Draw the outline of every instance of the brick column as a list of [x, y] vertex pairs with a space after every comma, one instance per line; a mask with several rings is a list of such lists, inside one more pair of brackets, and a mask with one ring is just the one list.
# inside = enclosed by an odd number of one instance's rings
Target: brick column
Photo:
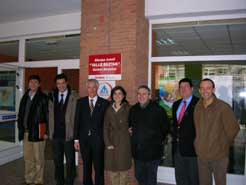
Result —
[[147, 84], [148, 74], [148, 23], [144, 15], [144, 0], [99, 0], [95, 1], [91, 0], [82, 0], [81, 35], [81, 49], [80, 56], [81, 54], [80, 71], [80, 95], [86, 95], [85, 83], [88, 77], [88, 59], [89, 55], [101, 54], [120, 53], [122, 54], [122, 80], [115, 83], [118, 85], [122, 85], [127, 90], [129, 103], [135, 103], [136, 99], [136, 88], [140, 85]]
[[[122, 53], [122, 80], [116, 82], [117, 85], [121, 85], [127, 90], [127, 98], [131, 104], [136, 103], [136, 90], [139, 85], [147, 84], [148, 74], [148, 22], [144, 15], [144, 0], [83, 0], [82, 3], [81, 32], [81, 41], [80, 48], [81, 46], [80, 59], [80, 95], [84, 96], [86, 93], [85, 83], [88, 78], [88, 61], [89, 55], [103, 54]], [[133, 176], [133, 168], [131, 171], [132, 180], [132, 184], [137, 184]], [[107, 176], [106, 178], [105, 185], [110, 185]], [[82, 169], [80, 165], [79, 170], [80, 175]]]

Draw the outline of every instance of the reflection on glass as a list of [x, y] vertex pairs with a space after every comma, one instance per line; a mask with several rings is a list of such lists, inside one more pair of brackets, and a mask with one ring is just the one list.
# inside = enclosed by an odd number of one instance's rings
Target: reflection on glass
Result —
[[80, 57], [80, 36], [79, 34], [75, 34], [73, 35], [66, 35], [47, 37], [31, 39], [26, 40], [26, 61], [35, 61], [50, 60], [71, 59], [79, 59]]
[[17, 41], [10, 41], [6, 42], [0, 42], [0, 62], [17, 62], [18, 60], [18, 50], [19, 46], [18, 48], [19, 42]]
[[10, 142], [13, 143], [15, 143], [15, 121], [9, 121], [7, 122], [0, 122], [0, 145], [2, 146], [1, 144], [5, 143], [6, 144]]
[[1, 68], [0, 75], [0, 125], [0, 151], [4, 150], [14, 145], [16, 141], [15, 133], [16, 127], [15, 121], [16, 119], [15, 107], [16, 101], [15, 103], [16, 95], [16, 71], [7, 71], [7, 69], [3, 68]]
[[239, 133], [237, 136], [233, 145], [230, 149], [230, 153], [229, 157], [230, 159], [228, 171], [229, 173], [238, 174], [244, 174], [245, 162], [245, 155], [246, 133], [246, 110], [245, 97], [240, 96], [241, 92], [245, 91], [246, 87], [246, 66], [240, 65], [215, 65], [207, 64], [202, 67], [207, 71], [202, 75], [210, 78], [214, 80], [216, 85], [216, 96], [225, 101], [232, 106], [241, 128]]
[[[230, 161], [228, 171], [228, 173], [239, 174], [244, 174], [245, 169], [245, 165], [246, 125], [246, 101], [245, 97], [246, 91], [246, 66], [241, 65], [215, 64], [201, 64], [202, 74], [198, 75], [202, 78], [209, 77], [215, 81], [216, 89], [215, 93], [218, 98], [222, 99], [231, 105], [234, 111], [240, 125], [240, 131], [236, 138], [234, 143], [230, 150], [230, 156], [229, 154]], [[186, 77], [192, 78], [194, 82], [194, 88], [198, 89], [199, 80], [194, 80], [192, 77], [186, 74], [193, 74], [198, 73], [198, 70], [191, 72], [186, 70], [192, 70], [192, 68], [188, 69], [187, 64], [166, 65], [162, 64], [154, 64], [154, 86], [156, 93], [156, 98], [159, 102], [162, 107], [166, 110], [171, 119], [171, 108], [173, 101], [177, 100], [179, 97], [177, 89], [178, 89], [178, 81], [183, 78]], [[172, 151], [171, 140], [171, 136], [168, 136], [166, 143], [164, 154], [165, 153], [161, 166], [173, 167]]]
[[16, 90], [15, 86], [16, 82], [16, 72], [14, 71], [1, 71], [0, 74], [0, 110], [13, 111], [15, 111], [15, 98]]

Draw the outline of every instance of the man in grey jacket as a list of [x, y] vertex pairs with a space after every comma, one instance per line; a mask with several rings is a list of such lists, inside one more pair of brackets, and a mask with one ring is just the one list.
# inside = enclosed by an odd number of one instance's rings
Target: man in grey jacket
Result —
[[[49, 137], [52, 141], [53, 151], [53, 155], [55, 167], [55, 177], [57, 185], [73, 185], [75, 176], [75, 159], [74, 140], [74, 126], [75, 110], [78, 97], [77, 93], [73, 92], [68, 85], [67, 77], [63, 74], [58, 74], [55, 79], [56, 88], [51, 94], [49, 104]], [[64, 176], [64, 164], [63, 160], [64, 158], [64, 153], [66, 158], [66, 179]]]

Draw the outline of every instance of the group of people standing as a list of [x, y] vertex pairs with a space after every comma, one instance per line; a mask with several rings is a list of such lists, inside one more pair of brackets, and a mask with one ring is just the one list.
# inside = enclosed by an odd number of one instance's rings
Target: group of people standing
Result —
[[233, 111], [229, 105], [223, 101], [218, 99], [215, 94], [215, 83], [210, 79], [206, 78], [200, 81], [199, 90], [201, 98], [199, 99], [193, 95], [193, 85], [191, 79], [185, 78], [179, 81], [179, 92], [181, 99], [175, 102], [172, 107], [173, 121], [173, 150], [176, 184], [179, 185], [212, 185], [212, 175], [216, 185], [226, 185], [226, 176], [229, 159], [229, 148], [232, 144], [240, 128]]
[[[48, 137], [52, 142], [56, 185], [73, 185], [76, 174], [75, 161], [75, 150], [80, 151], [83, 163], [83, 185], [104, 185], [104, 170], [108, 171], [112, 185], [130, 185], [129, 170], [132, 165], [132, 157], [134, 162], [135, 177], [140, 185], [157, 185], [157, 170], [162, 158], [164, 150], [164, 140], [170, 129], [173, 137], [173, 152], [175, 168], [175, 174], [177, 185], [210, 185], [213, 172], [215, 179], [216, 185], [225, 185], [225, 179], [229, 148], [239, 129], [238, 124], [230, 107], [214, 95], [214, 82], [209, 79], [203, 79], [200, 84], [201, 99], [196, 98], [193, 94], [193, 86], [191, 80], [187, 78], [180, 80], [179, 85], [180, 94], [182, 98], [173, 104], [173, 121], [171, 125], [164, 109], [156, 102], [151, 100], [151, 91], [147, 85], [139, 86], [137, 90], [137, 103], [131, 107], [127, 100], [127, 94], [124, 88], [120, 86], [114, 87], [111, 92], [111, 103], [97, 95], [99, 84], [96, 79], [89, 79], [86, 85], [88, 96], [81, 98], [69, 87], [67, 77], [63, 74], [58, 74], [55, 79], [56, 89], [47, 96], [40, 90], [40, 78], [36, 75], [29, 76], [29, 88], [21, 100], [18, 117], [19, 139], [23, 141], [23, 146], [25, 166], [25, 184], [33, 184], [40, 185], [44, 184], [44, 155], [45, 141]], [[43, 138], [39, 136], [39, 123], [47, 123], [47, 130]], [[66, 175], [64, 175], [64, 154], [66, 161]], [[94, 179], [91, 175], [94, 168]]]

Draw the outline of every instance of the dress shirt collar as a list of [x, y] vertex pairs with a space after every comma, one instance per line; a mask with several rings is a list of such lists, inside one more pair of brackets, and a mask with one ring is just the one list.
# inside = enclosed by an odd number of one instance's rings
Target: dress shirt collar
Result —
[[67, 88], [64, 92], [60, 92], [59, 90], [58, 97], [59, 102], [61, 98], [61, 94], [63, 94], [63, 99], [65, 102], [68, 92]]
[[30, 90], [28, 94], [31, 100], [32, 100], [36, 94], [36, 92], [32, 93]]
[[187, 98], [182, 100], [182, 104], [183, 104], [185, 100], [186, 102], [186, 108], [190, 103], [191, 101], [193, 96], [192, 95]]
[[95, 107], [98, 97], [99, 96], [96, 96], [92, 98], [91, 97], [88, 97], [89, 103], [90, 104], [91, 99], [93, 99], [93, 104]]

